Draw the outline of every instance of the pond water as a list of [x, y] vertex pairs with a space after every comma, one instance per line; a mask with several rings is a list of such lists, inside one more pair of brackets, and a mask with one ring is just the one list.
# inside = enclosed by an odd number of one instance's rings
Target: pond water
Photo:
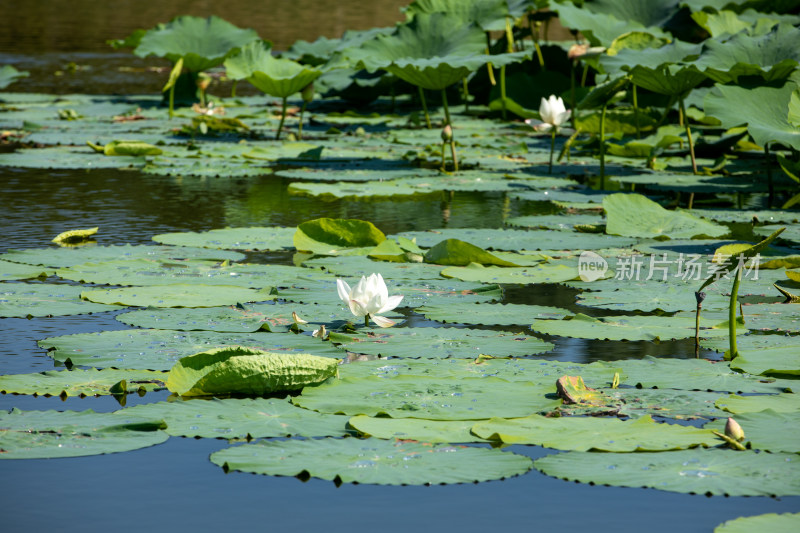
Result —
[[[223, 440], [172, 438], [162, 445], [125, 453], [69, 459], [0, 461], [0, 477], [3, 481], [3, 531], [169, 530], [176, 531], [249, 528], [342, 531], [373, 528], [382, 531], [593, 530], [625, 532], [709, 531], [727, 519], [771, 512], [797, 512], [800, 498], [732, 498], [696, 496], [643, 489], [600, 487], [565, 482], [533, 471], [517, 478], [478, 484], [424, 487], [336, 486], [331, 482], [227, 473], [208, 461], [208, 455], [229, 445]], [[457, 193], [433, 199], [392, 202], [325, 201], [287, 195], [288, 180], [269, 175], [252, 178], [176, 178], [148, 175], [135, 171], [32, 171], [0, 167], [0, 199], [3, 227], [0, 237], [0, 250], [46, 246], [53, 236], [69, 228], [100, 226], [99, 244], [148, 244], [153, 234], [174, 231], [199, 231], [230, 226], [294, 225], [319, 216], [370, 220], [386, 233], [444, 227], [502, 227], [505, 217], [531, 214], [498, 194]], [[33, 71], [30, 83], [19, 84], [15, 90], [54, 92], [157, 92], [163, 76], [142, 73], [146, 80], [98, 67], [137, 63], [130, 55], [110, 52], [96, 44], [183, 13], [211, 14], [217, 2], [113, 3], [53, 1], [40, 0], [0, 9], [0, 62]], [[353, 29], [390, 24], [398, 18], [397, 1], [327, 2], [297, 0], [293, 2], [227, 2], [222, 16], [241, 26], [251, 25], [280, 44]], [[87, 316], [0, 320], [0, 374], [35, 372], [53, 369], [53, 360], [36, 345], [37, 339], [64, 334], [125, 328], [110, 312]], [[692, 357], [692, 342], [661, 343], [588, 341], [553, 338], [558, 347], [547, 358], [583, 362], [643, 357], [649, 355]], [[67, 399], [2, 395], [0, 408], [114, 411], [120, 405], [111, 397]], [[509, 288], [504, 301], [559, 306], [599, 315], [573, 305], [576, 291], [556, 285], [531, 289]], [[92, 64], [92, 68], [69, 77], [48, 75], [69, 61]], [[167, 392], [128, 395], [127, 405], [164, 400]], [[289, 254], [250, 254], [253, 262], [291, 262]], [[550, 452], [538, 446], [511, 446], [514, 452], [536, 458]], [[413, 316], [414, 325], [434, 325]]]

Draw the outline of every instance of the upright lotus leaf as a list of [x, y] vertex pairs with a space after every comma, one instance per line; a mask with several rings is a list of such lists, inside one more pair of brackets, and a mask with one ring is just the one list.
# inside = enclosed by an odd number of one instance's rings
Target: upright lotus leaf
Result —
[[387, 485], [433, 485], [457, 483], [471, 483], [500, 479], [523, 474], [530, 469], [531, 461], [528, 457], [493, 449], [443, 444], [434, 445], [415, 441], [390, 441], [372, 438], [368, 439], [345, 438], [292, 441], [266, 441], [227, 448], [211, 454], [210, 460], [227, 471], [231, 470], [278, 476], [308, 476], [333, 481], [337, 484], [348, 483]]
[[720, 237], [730, 232], [726, 227], [694, 216], [687, 212], [669, 211], [645, 196], [638, 194], [619, 194], [611, 194], [603, 199], [603, 207], [607, 216], [606, 230], [607, 234], [635, 237], [655, 237], [666, 236], [671, 238]]
[[238, 346], [215, 349], [181, 358], [171, 369], [167, 381], [167, 388], [172, 392], [187, 396], [242, 394], [260, 396], [282, 391], [298, 390], [308, 385], [318, 384], [337, 374], [339, 360], [300, 353], [291, 354], [265, 351]]
[[674, 492], [697, 494], [737, 496], [789, 496], [800, 495], [800, 460], [796, 454], [777, 453], [772, 454], [722, 449], [695, 448], [690, 450], [648, 453], [611, 454], [591, 452], [570, 452], [543, 457], [535, 461], [534, 467], [548, 475], [564, 479], [601, 485], [632, 487], [645, 487]]
[[225, 59], [224, 63], [229, 77], [236, 80], [246, 79], [261, 91], [275, 97], [284, 98], [299, 92], [321, 75], [322, 71], [315, 68], [306, 66], [288, 59], [274, 57], [268, 44], [261, 41], [254, 41], [242, 47], [240, 51]]
[[728, 128], [746, 124], [748, 132], [759, 146], [765, 147], [772, 142], [778, 142], [800, 151], [800, 130], [796, 117], [800, 116], [800, 87], [792, 81], [788, 81], [780, 88], [763, 86], [752, 89], [733, 85], [717, 85], [704, 97], [704, 109], [706, 114], [720, 120], [723, 127]]
[[571, 417], [550, 418], [539, 415], [532, 415], [524, 418], [510, 419], [497, 418], [477, 423], [472, 427], [472, 433], [489, 440], [501, 441], [506, 444], [528, 444], [564, 450], [585, 451], [621, 452], [664, 451], [716, 445], [721, 442], [710, 430], [665, 423], [657, 423], [648, 415], [635, 419], [623, 421], [617, 418]]
[[669, 35], [656, 26], [663, 24], [674, 14], [678, 2], [674, 0], [660, 0], [656, 2], [645, 0], [624, 0], [613, 2], [593, 2], [579, 6], [570, 2], [554, 3], [549, 7], [559, 13], [559, 20], [563, 26], [581, 32], [593, 46], [609, 46], [618, 36], [633, 31], [645, 31], [659, 37], [667, 37]]
[[185, 68], [192, 72], [201, 72], [222, 64], [224, 60], [238, 48], [259, 39], [257, 32], [251, 29], [242, 29], [216, 16], [205, 18], [190, 16], [180, 16], [165, 24], [159, 25], [145, 33], [133, 53], [140, 57], [154, 56], [167, 58], [174, 63], [183, 58]]
[[602, 108], [607, 106], [614, 101], [619, 98], [619, 93], [625, 89], [630, 82], [630, 76], [620, 76], [599, 84], [594, 87], [576, 106], [580, 109], [593, 109]]
[[424, 89], [442, 90], [459, 81], [489, 61], [484, 51], [486, 45], [484, 33], [476, 26], [464, 23], [460, 17], [443, 13], [423, 14], [419, 13], [410, 22], [400, 25], [395, 33], [388, 36], [378, 35], [376, 39], [365, 43], [352, 57], [368, 70], [385, 69], [401, 79]]
[[[668, 65], [684, 64], [699, 55], [702, 49], [700, 45], [692, 44], [681, 41], [675, 41], [668, 44], [664, 41], [651, 37], [639, 46], [633, 46], [632, 42], [625, 47], [600, 57], [599, 61], [605, 71], [615, 73], [625, 71], [629, 72], [637, 66], [650, 71], [662, 68]], [[631, 35], [638, 35], [637, 31]]]
[[751, 35], [760, 35], [770, 32], [782, 19], [789, 22], [786, 18], [774, 13], [766, 14], [750, 9], [741, 14], [726, 9], [713, 13], [706, 11], [699, 11], [692, 13], [691, 17], [695, 22], [709, 33], [713, 38], [720, 38], [726, 35], [736, 35], [744, 30]]
[[800, 29], [786, 23], [777, 24], [769, 33], [753, 37], [744, 31], [726, 40], [710, 39], [704, 42], [704, 51], [694, 64], [706, 73], [712, 79], [723, 84], [737, 83], [738, 79], [745, 76], [761, 76], [768, 82], [787, 78], [800, 65], [800, 48], [796, 45], [800, 37]]
[[0, 459], [31, 459], [87, 456], [128, 451], [155, 445], [166, 441], [169, 437], [163, 430], [166, 426], [163, 420], [133, 416], [125, 417], [107, 413], [97, 413], [91, 410], [81, 411], [24, 411], [14, 408], [10, 413], [0, 409], [0, 431], [2, 435], [0, 446]]
[[630, 71], [633, 83], [638, 86], [657, 93], [678, 97], [685, 97], [689, 92], [700, 84], [706, 79], [706, 75], [691, 64], [686, 66], [680, 65], [665, 65], [655, 68], [649, 68], [638, 64]]
[[478, 26], [482, 31], [504, 31], [506, 17], [510, 16], [509, 7], [507, 0], [416, 0], [405, 8], [406, 20], [411, 20], [419, 14], [430, 14], [438, 12], [445, 13], [459, 17], [466, 23], [472, 23]]
[[466, 266], [472, 263], [476, 263], [484, 265], [492, 265], [512, 267], [516, 267], [521, 265], [508, 261], [504, 260], [479, 247], [464, 241], [457, 239], [445, 239], [428, 250], [424, 256], [424, 262], [442, 265], [462, 266]]
[[29, 76], [29, 72], [25, 71], [20, 71], [10, 65], [3, 65], [0, 69], [0, 89], [4, 89], [8, 86], [22, 78]]
[[721, 524], [714, 529], [714, 533], [750, 533], [756, 531], [769, 531], [772, 533], [795, 533], [800, 523], [800, 513], [786, 513], [782, 514], [770, 513], [760, 515], [744, 517], [740, 517], [733, 520], [729, 520]]
[[[294, 245], [297, 250], [310, 252], [321, 255], [339, 255], [353, 250], [360, 255], [364, 255], [386, 239], [385, 235], [370, 222], [356, 219], [343, 219], [322, 218], [300, 223], [294, 235]], [[362, 254], [357, 249], [370, 248]]]
[[90, 237], [98, 233], [99, 227], [95, 227], [93, 228], [65, 231], [56, 236], [51, 242], [61, 245], [73, 245], [90, 240]]

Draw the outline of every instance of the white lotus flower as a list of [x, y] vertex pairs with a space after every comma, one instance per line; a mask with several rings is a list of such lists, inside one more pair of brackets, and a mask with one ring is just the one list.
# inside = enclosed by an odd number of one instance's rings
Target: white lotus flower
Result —
[[344, 281], [337, 278], [337, 287], [339, 296], [349, 307], [354, 316], [363, 317], [366, 326], [371, 318], [379, 327], [389, 327], [395, 324], [393, 320], [377, 315], [390, 311], [398, 306], [403, 299], [403, 295], [388, 296], [388, 289], [381, 275], [373, 273], [368, 278], [363, 276], [357, 285], [353, 289]]
[[566, 110], [565, 105], [562, 98], [551, 95], [548, 100], [542, 97], [539, 112], [542, 120], [529, 119], [524, 122], [530, 125], [536, 130], [542, 132], [548, 132], [553, 128], [557, 129], [563, 124], [568, 121], [571, 115], [571, 110]]

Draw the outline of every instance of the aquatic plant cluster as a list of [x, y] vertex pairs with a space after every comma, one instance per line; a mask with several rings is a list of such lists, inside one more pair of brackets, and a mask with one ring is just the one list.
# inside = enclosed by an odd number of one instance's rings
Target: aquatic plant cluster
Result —
[[[49, 337], [38, 342], [63, 370], [0, 376], [2, 393], [71, 396], [113, 395], [122, 404], [118, 411], [0, 411], [0, 459], [67, 457], [127, 451], [182, 437], [225, 438], [232, 446], [211, 454], [211, 462], [227, 470], [387, 485], [445, 484], [497, 480], [531, 471], [580, 482], [710, 495], [800, 496], [800, 326], [800, 211], [792, 210], [800, 200], [800, 19], [797, 2], [701, 0], [596, 0], [592, 1], [418, 0], [405, 9], [407, 20], [393, 27], [349, 32], [276, 51], [254, 31], [214, 18], [181, 17], [112, 43], [139, 56], [165, 58], [171, 64], [162, 95], [103, 96], [0, 93], [2, 140], [13, 148], [0, 153], [0, 166], [67, 169], [126, 168], [171, 179], [282, 177], [291, 196], [385, 202], [444, 197], [466, 191], [500, 196], [526, 214], [503, 218], [503, 228], [442, 227], [387, 235], [368, 220], [317, 218], [292, 227], [236, 227], [154, 235], [155, 246], [99, 245], [102, 228], [70, 228], [49, 247], [7, 250], [0, 256], [0, 318], [113, 313], [128, 329]], [[567, 339], [693, 343], [695, 355], [587, 362], [559, 361], [546, 355]], [[505, 292], [550, 284], [572, 287], [585, 313], [560, 307], [504, 302]], [[767, 515], [726, 522], [718, 531], [791, 526], [799, 515]], [[166, 390], [172, 399], [125, 408], [127, 394]], [[501, 445], [535, 445], [562, 451], [533, 460]], [[7, 65], [0, 72], [0, 88], [24, 84], [24, 74]], [[246, 253], [267, 251], [286, 259], [275, 264], [246, 262]], [[556, 18], [575, 38], [553, 42], [548, 33]]]

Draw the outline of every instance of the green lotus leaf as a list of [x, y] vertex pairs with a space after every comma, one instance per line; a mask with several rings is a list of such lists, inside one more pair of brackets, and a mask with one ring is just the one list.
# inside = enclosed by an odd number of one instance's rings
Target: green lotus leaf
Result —
[[782, 514], [770, 513], [755, 516], [741, 517], [733, 520], [729, 520], [721, 524], [714, 529], [714, 533], [748, 533], [754, 531], [769, 531], [773, 533], [794, 533], [800, 521], [800, 513], [791, 514], [787, 513]]
[[356, 416], [349, 419], [348, 424], [364, 436], [370, 436], [382, 439], [411, 439], [422, 442], [441, 443], [460, 443], [483, 442], [486, 440], [471, 434], [470, 429], [476, 421], [472, 420], [459, 421], [438, 421], [409, 418], [396, 419], [392, 418], [376, 418], [365, 416]]
[[[630, 47], [614, 50], [616, 53], [601, 56], [599, 62], [607, 72], [613, 72], [632, 71], [635, 67], [640, 67], [646, 71], [654, 73], [669, 65], [680, 64], [688, 58], [698, 55], [701, 51], [701, 46], [680, 41], [675, 41], [666, 45], [661, 39], [655, 39], [651, 34], [640, 34], [634, 31], [633, 35], [649, 38], [646, 42], [647, 46], [639, 47]], [[638, 84], [635, 78], [633, 82]]]
[[660, 94], [680, 96], [684, 96], [707, 79], [706, 75], [693, 65], [684, 66], [674, 65], [666, 65], [653, 69], [638, 65], [630, 71], [633, 83], [638, 86]]
[[549, 215], [537, 215], [513, 217], [505, 220], [505, 224], [514, 227], [534, 229], [545, 229], [567, 231], [573, 231], [576, 225], [599, 225], [604, 223], [603, 219], [597, 214], [588, 214], [581, 213], [566, 215], [561, 214]]
[[[785, 227], [785, 231], [780, 234], [780, 238], [790, 241], [793, 243], [800, 243], [800, 228], [795, 224], [791, 224], [787, 226], [773, 224], [754, 227], [753, 231], [755, 235], [763, 237], [768, 237], [778, 230]], [[759, 252], [763, 250], [763, 248], [759, 250]]]
[[[779, 452], [800, 453], [800, 413], [795, 412], [791, 413], [779, 412], [767, 409], [756, 413], [745, 413], [736, 415], [736, 420], [745, 431], [745, 441], [751, 449], [773, 452]], [[720, 419], [706, 424], [704, 428], [710, 430], [715, 430], [721, 433], [725, 433], [726, 420]]]
[[110, 413], [96, 413], [91, 410], [81, 411], [23, 411], [15, 408], [10, 412], [0, 411], [0, 430], [3, 434], [0, 459], [31, 459], [87, 456], [128, 451], [156, 445], [166, 441], [169, 437], [163, 430], [167, 425], [159, 419], [117, 416]]
[[[669, 282], [660, 281], [662, 273], [656, 272], [656, 268], [674, 268], [674, 266], [658, 266], [659, 258], [653, 260], [653, 266], [648, 265], [647, 259], [642, 260], [645, 271], [649, 268], [649, 274], [653, 274], [656, 279], [648, 281], [636, 281], [632, 279], [606, 280], [600, 283], [591, 282], [592, 292], [585, 292], [579, 295], [576, 301], [577, 304], [595, 308], [624, 311], [653, 311], [660, 310], [669, 313], [679, 311], [694, 311], [697, 305], [692, 280], [685, 282], [674, 281], [675, 274], [669, 273]], [[703, 309], [727, 309], [729, 305], [729, 297], [715, 293], [709, 293], [703, 303]], [[627, 267], [617, 267], [621, 272], [621, 268], [633, 268], [632, 264]]]
[[73, 230], [63, 232], [56, 236], [51, 242], [58, 244], [61, 246], [72, 246], [90, 241], [90, 238], [97, 233], [99, 229], [97, 226], [93, 228]]
[[322, 268], [335, 275], [342, 277], [353, 277], [368, 276], [373, 273], [380, 273], [388, 283], [403, 280], [411, 284], [417, 281], [428, 283], [435, 280], [441, 281], [441, 266], [431, 265], [423, 263], [402, 263], [372, 260], [365, 256], [330, 256], [304, 260], [303, 265], [312, 268]]
[[[695, 63], [698, 68], [703, 69], [710, 78], [722, 84], [737, 83], [740, 77], [753, 76], [761, 76], [768, 82], [787, 78], [800, 64], [800, 52], [795, 44], [800, 36], [800, 30], [787, 23], [782, 23], [774, 26], [771, 31], [762, 35], [751, 36], [746, 32], [741, 32], [726, 40], [710, 39], [704, 42], [704, 51]], [[731, 111], [738, 111], [739, 107], [733, 107]], [[762, 105], [767, 102], [762, 100]]]
[[760, 35], [768, 32], [783, 18], [774, 14], [768, 15], [764, 13], [759, 13], [752, 9], [748, 9], [747, 17], [727, 9], [712, 13], [704, 11], [699, 11], [692, 13], [692, 19], [708, 32], [711, 37], [720, 38], [727, 34], [733, 36], [744, 30], [751, 35]]
[[716, 85], [706, 96], [704, 100], [705, 113], [719, 119], [724, 127], [729, 128], [746, 124], [748, 132], [758, 146], [766, 146], [770, 143], [777, 142], [800, 150], [800, 129], [788, 119], [790, 114], [800, 115], [800, 99], [796, 95], [800, 89], [795, 83], [788, 81], [781, 88], [769, 87], [746, 88], [732, 85]]
[[86, 370], [74, 369], [69, 371], [51, 371], [29, 374], [12, 374], [0, 376], [0, 392], [5, 393], [68, 397], [73, 396], [97, 396], [136, 391], [142, 392], [165, 389], [166, 373], [160, 372], [137, 370], [102, 370], [90, 369]]
[[665, 491], [696, 494], [738, 496], [788, 496], [800, 494], [800, 460], [793, 454], [771, 454], [723, 449], [708, 449], [697, 448], [689, 450], [654, 453], [611, 454], [588, 452], [570, 452], [547, 456], [534, 461], [534, 467], [550, 476], [587, 483], [631, 487], [647, 487]]
[[414, 168], [377, 170], [356, 168], [337, 170], [306, 168], [302, 169], [290, 169], [278, 171], [274, 174], [281, 177], [311, 181], [338, 182], [377, 182], [381, 180], [392, 180], [407, 177], [426, 177], [439, 179], [443, 177], [439, 172], [431, 169]]
[[448, 228], [423, 231], [404, 232], [397, 235], [411, 239], [415, 239], [418, 245], [424, 247], [432, 247], [444, 239], [457, 239], [468, 242], [488, 250], [505, 250], [509, 251], [532, 250], [561, 250], [572, 249], [589, 250], [605, 248], [630, 246], [635, 243], [635, 239], [606, 235], [541, 231], [533, 231], [509, 229], [466, 229]]
[[174, 63], [183, 58], [185, 68], [192, 72], [201, 72], [222, 64], [225, 59], [238, 48], [259, 39], [257, 32], [251, 29], [241, 29], [216, 16], [205, 18], [190, 16], [179, 16], [167, 23], [148, 30], [141, 38], [138, 45], [134, 50], [134, 54], [140, 57], [156, 56], [166, 58]]
[[[695, 319], [688, 317], [649, 316], [617, 316], [596, 318], [581, 314], [559, 320], [535, 319], [530, 329], [538, 333], [578, 338], [614, 340], [645, 340], [649, 341], [679, 339], [693, 337], [695, 333]], [[728, 335], [727, 323], [700, 318], [700, 335], [704, 337]]]
[[471, 263], [512, 267], [521, 266], [516, 264], [502, 259], [490, 253], [479, 247], [464, 241], [450, 238], [442, 241], [429, 249], [424, 256], [424, 262], [429, 263], [443, 265], [465, 266]]
[[492, 449], [401, 441], [393, 442], [377, 439], [347, 439], [298, 440], [262, 442], [233, 447], [213, 453], [209, 460], [225, 469], [279, 476], [307, 476], [334, 481], [337, 485], [343, 483], [390, 485], [424, 485], [480, 482], [499, 479], [523, 474], [530, 469], [531, 460], [524, 456]]
[[486, 43], [484, 33], [476, 26], [464, 23], [460, 17], [444, 13], [418, 14], [411, 21], [398, 26], [395, 33], [387, 36], [379, 35], [373, 40], [367, 42], [351, 57], [369, 71], [384, 69], [405, 81], [424, 89], [442, 90], [457, 82], [482, 66], [491, 59], [484, 54]]
[[0, 89], [4, 89], [15, 82], [25, 77], [29, 76], [29, 72], [25, 71], [20, 71], [11, 65], [3, 65], [0, 69]]
[[74, 315], [89, 313], [99, 313], [123, 309], [119, 306], [88, 302], [81, 299], [83, 287], [61, 284], [39, 283], [35, 284], [21, 283], [3, 283], [0, 287], [0, 317], [22, 317]]
[[251, 227], [249, 228], [230, 228], [210, 230], [205, 232], [180, 232], [160, 234], [153, 236], [153, 240], [162, 244], [181, 246], [194, 246], [208, 248], [254, 250], [280, 250], [293, 248], [293, 237], [297, 228], [271, 227]]
[[800, 375], [800, 350], [798, 350], [800, 339], [796, 339], [790, 346], [765, 348], [758, 350], [746, 350], [738, 351], [739, 355], [731, 361], [731, 368], [757, 375], [780, 376], [788, 377]]
[[713, 209], [693, 208], [692, 213], [697, 216], [723, 222], [752, 222], [754, 218], [763, 223], [787, 223], [800, 221], [800, 213], [791, 211], [771, 210], [746, 210], [724, 209]]
[[712, 419], [725, 416], [724, 412], [714, 404], [720, 399], [720, 393], [698, 391], [616, 388], [601, 388], [592, 393], [594, 403], [565, 404], [557, 408], [556, 412], [561, 416], [606, 416], [610, 414], [620, 417], [639, 417], [648, 415], [679, 420]]
[[446, 323], [456, 323], [486, 325], [526, 325], [538, 318], [560, 318], [573, 314], [564, 309], [549, 306], [514, 304], [489, 304], [485, 303], [463, 304], [447, 304], [426, 304], [415, 309], [416, 313], [423, 314], [426, 318]]
[[386, 239], [376, 246], [368, 255], [370, 258], [382, 261], [407, 262], [410, 257], [420, 256], [426, 252], [417, 246], [414, 242], [404, 238], [399, 238], [398, 240]]
[[622, 76], [620, 77], [611, 79], [595, 86], [576, 106], [580, 109], [598, 109], [606, 106], [613, 101], [618, 98], [619, 93], [625, 89], [632, 79], [628, 76]]
[[299, 390], [306, 386], [320, 383], [337, 374], [338, 360], [304, 353], [291, 353], [269, 352], [239, 346], [214, 349], [181, 358], [170, 370], [167, 382], [167, 386], [169, 390], [182, 396], [196, 396], [242, 394], [253, 396], [261, 396], [284, 391]]
[[129, 329], [123, 330], [76, 334], [51, 337], [38, 341], [38, 345], [48, 351], [49, 355], [58, 361], [67, 362], [79, 366], [147, 370], [170, 370], [180, 358], [215, 348], [242, 346], [269, 352], [304, 353], [336, 358], [340, 358], [345, 354], [330, 343], [324, 343], [310, 336], [287, 333], [241, 333], [237, 334], [201, 331], [189, 332], [171, 330]]
[[[123, 168], [141, 168], [147, 163], [144, 157], [116, 158], [98, 158], [95, 152], [85, 147], [81, 148], [73, 146], [57, 146], [29, 149], [20, 149], [14, 152], [0, 154], [0, 166], [41, 169], [89, 169], [108, 168], [112, 169]], [[85, 134], [81, 142], [85, 140]]]
[[488, 440], [501, 441], [505, 444], [529, 444], [564, 450], [585, 451], [621, 452], [665, 451], [692, 448], [699, 446], [712, 446], [720, 443], [720, 439], [713, 434], [710, 430], [665, 423], [656, 423], [650, 416], [624, 421], [618, 419], [562, 417], [550, 418], [538, 415], [532, 415], [527, 417], [512, 419], [498, 418], [476, 423], [472, 428], [473, 433]]
[[666, 0], [659, 1], [655, 7], [652, 3], [639, 0], [629, 0], [621, 2], [592, 2], [590, 6], [578, 5], [568, 2], [561, 3], [551, 6], [553, 10], [558, 12], [561, 23], [564, 27], [580, 31], [594, 46], [609, 46], [618, 36], [633, 31], [645, 31], [659, 37], [669, 37], [655, 25], [661, 25], [674, 12], [677, 2]]
[[533, 413], [550, 411], [560, 405], [561, 401], [555, 397], [555, 384], [541, 385], [518, 381], [512, 382], [493, 377], [453, 379], [399, 376], [390, 380], [377, 377], [357, 378], [346, 378], [327, 382], [319, 386], [306, 388], [301, 395], [291, 399], [295, 405], [324, 413], [373, 416], [384, 415], [394, 418], [415, 418], [433, 420], [479, 420], [503, 415], [508, 417], [525, 416]]
[[331, 332], [330, 340], [351, 352], [389, 357], [400, 357], [438, 359], [451, 357], [456, 358], [475, 358], [482, 354], [498, 357], [518, 357], [543, 353], [552, 349], [554, 345], [533, 337], [520, 334], [516, 335], [506, 332], [460, 328], [435, 328], [420, 327], [416, 328], [396, 328], [352, 334]]
[[459, 0], [416, 0], [405, 8], [406, 20], [411, 20], [418, 14], [447, 13], [458, 17], [466, 24], [472, 23], [478, 26], [482, 31], [501, 31], [505, 30], [506, 17], [510, 16], [509, 7], [507, 0], [477, 0], [466, 2]]
[[[761, 303], [757, 304], [748, 304], [743, 306], [744, 317], [747, 327], [752, 331], [777, 332], [786, 335], [795, 335], [800, 332], [800, 305], [779, 303]], [[714, 316], [723, 319], [727, 318], [727, 310], [715, 312]], [[706, 305], [704, 300], [703, 307], [705, 311]], [[800, 337], [797, 343], [800, 347]], [[711, 314], [704, 315], [711, 318]]]
[[133, 140], [117, 140], [106, 143], [104, 146], [95, 145], [91, 143], [87, 143], [96, 151], [102, 153], [107, 156], [144, 156], [161, 155], [164, 151], [151, 144], [145, 142]]
[[16, 250], [9, 250], [0, 257], [5, 260], [33, 265], [39, 265], [60, 268], [69, 267], [83, 263], [145, 258], [153, 260], [188, 259], [226, 260], [237, 261], [244, 259], [244, 255], [238, 252], [220, 251], [213, 251], [200, 248], [163, 246], [123, 245], [111, 246], [90, 246], [67, 248], [36, 248]]
[[144, 404], [116, 411], [115, 415], [151, 417], [164, 420], [167, 424], [166, 432], [172, 436], [235, 439], [299, 436], [305, 437], [344, 436], [348, 434], [345, 428], [349, 417], [322, 414], [294, 406], [285, 399], [264, 398], [242, 399], [210, 399], [194, 398], [186, 401], [173, 401]]
[[117, 320], [134, 327], [191, 331], [209, 331], [239, 333], [255, 332], [260, 330], [278, 333], [287, 332], [294, 327], [293, 311], [309, 323], [309, 329], [323, 324], [331, 328], [335, 317], [345, 317], [343, 303], [339, 302], [335, 305], [315, 305], [289, 304], [283, 305], [265, 304], [239, 305], [223, 307], [197, 308], [152, 308], [128, 312], [116, 316]]
[[323, 72], [312, 67], [305, 66], [289, 59], [273, 57], [269, 47], [260, 41], [253, 41], [241, 48], [239, 52], [232, 55], [225, 60], [225, 66], [229, 76], [233, 79], [247, 79], [250, 83], [263, 92], [272, 96], [283, 98], [290, 96], [300, 91], [320, 76]]
[[343, 219], [321, 218], [299, 224], [294, 237], [294, 246], [299, 251], [308, 251], [320, 255], [337, 255], [350, 252], [362, 255], [358, 250], [367, 247], [372, 248], [387, 238], [384, 234], [370, 222], [356, 219]]
[[275, 298], [270, 288], [257, 290], [231, 285], [207, 285], [179, 283], [175, 284], [108, 289], [83, 290], [80, 294], [80, 298], [91, 302], [115, 305], [151, 307], [210, 307], [250, 302], [270, 300]]
[[56, 274], [61, 278], [88, 283], [133, 286], [167, 285], [174, 284], [225, 285], [249, 288], [269, 288], [273, 286], [288, 284], [300, 277], [312, 274], [320, 279], [326, 276], [322, 273], [302, 268], [283, 265], [270, 265], [193, 260], [152, 260], [145, 258], [95, 263], [85, 263], [57, 270]]
[[705, 236], [718, 237], [726, 234], [730, 231], [726, 227], [700, 219], [688, 213], [671, 211], [665, 209], [645, 196], [637, 194], [613, 194], [603, 199], [603, 207], [607, 216], [606, 233], [613, 235], [619, 235], [637, 237], [648, 237], [667, 236], [671, 238], [689, 238]]
[[38, 266], [24, 264], [2, 260], [0, 260], [0, 281], [22, 280], [36, 278], [47, 278], [52, 272]]
[[579, 276], [577, 268], [561, 265], [542, 264], [537, 266], [527, 267], [500, 267], [494, 266], [486, 267], [476, 263], [463, 267], [449, 267], [441, 271], [442, 277], [455, 278], [465, 281], [488, 283], [515, 284], [556, 283], [575, 279]]
[[738, 415], [744, 413], [756, 413], [769, 410], [779, 413], [797, 413], [800, 408], [800, 394], [788, 393], [781, 393], [783, 394], [740, 396], [736, 395], [731, 395], [726, 398], [719, 399], [716, 403], [717, 407], [724, 410]]

